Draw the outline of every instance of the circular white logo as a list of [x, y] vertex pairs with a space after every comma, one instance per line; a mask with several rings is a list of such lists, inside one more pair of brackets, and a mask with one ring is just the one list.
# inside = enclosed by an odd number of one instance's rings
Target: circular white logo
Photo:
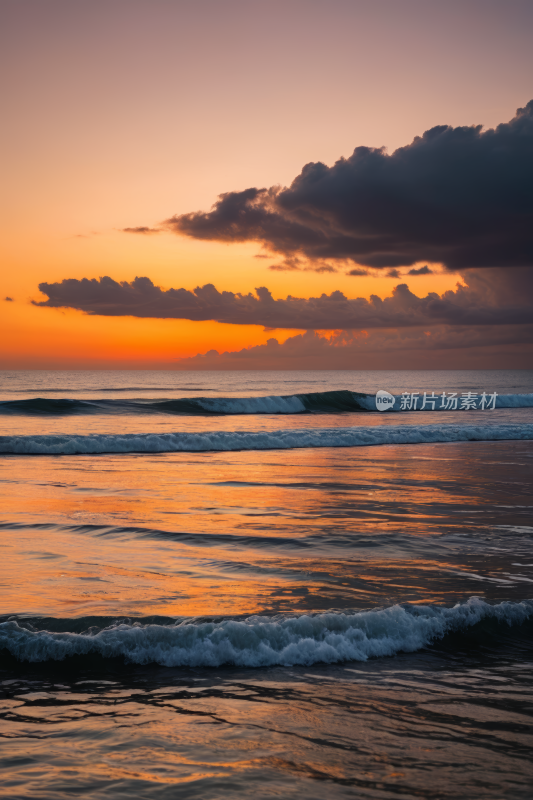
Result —
[[393, 395], [388, 392], [383, 390], [379, 390], [376, 395], [376, 407], [378, 411], [386, 411], [391, 409], [394, 407], [395, 399]]

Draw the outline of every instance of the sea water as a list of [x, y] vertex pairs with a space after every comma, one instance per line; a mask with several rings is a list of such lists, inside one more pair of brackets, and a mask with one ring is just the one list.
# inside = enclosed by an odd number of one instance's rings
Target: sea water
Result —
[[[212, 798], [224, 797], [525, 798], [532, 797], [533, 637], [533, 371], [419, 372], [34, 372], [0, 373], [0, 568], [1, 797]], [[375, 411], [378, 389], [396, 397], [393, 411]], [[457, 410], [441, 408], [442, 395], [457, 395]], [[471, 393], [477, 407], [461, 409], [461, 399]], [[494, 397], [493, 408], [479, 408], [482, 394]], [[424, 394], [440, 398], [421, 411]]]

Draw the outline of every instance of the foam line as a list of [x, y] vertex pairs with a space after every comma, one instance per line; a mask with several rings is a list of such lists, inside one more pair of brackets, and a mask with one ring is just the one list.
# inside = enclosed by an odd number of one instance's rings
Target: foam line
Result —
[[390, 425], [342, 428], [302, 429], [287, 429], [268, 432], [218, 431], [191, 433], [182, 432], [158, 434], [124, 434], [0, 436], [0, 454], [49, 455], [100, 454], [111, 453], [144, 453], [226, 451], [337, 447], [351, 447], [396, 444], [436, 443], [474, 441], [519, 440], [533, 440], [533, 424], [479, 425]]

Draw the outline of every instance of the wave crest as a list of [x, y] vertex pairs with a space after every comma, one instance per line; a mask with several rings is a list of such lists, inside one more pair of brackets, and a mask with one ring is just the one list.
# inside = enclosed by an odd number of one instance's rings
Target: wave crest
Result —
[[[159, 399], [109, 399], [31, 398], [0, 402], [0, 414], [58, 415], [75, 414], [153, 414], [192, 415], [228, 415], [338, 413], [346, 412], [353, 413], [376, 411], [375, 395], [343, 390], [279, 396], [219, 398], [198, 397], [194, 398]], [[496, 400], [496, 408], [522, 408], [533, 407], [533, 394], [514, 394], [510, 395], [499, 395]], [[396, 396], [395, 407], [387, 413], [415, 413], [400, 411], [400, 397]], [[428, 413], [433, 410], [428, 406], [423, 413]]]
[[216, 667], [226, 664], [251, 667], [306, 665], [347, 661], [360, 661], [420, 650], [449, 633], [466, 631], [486, 619], [510, 625], [520, 625], [533, 616], [533, 601], [505, 602], [492, 606], [476, 597], [465, 602], [450, 608], [431, 606], [394, 606], [381, 610], [352, 613], [333, 612], [310, 615], [271, 618], [254, 616], [244, 620], [226, 620], [219, 622], [178, 622], [172, 625], [146, 624], [117, 624], [95, 633], [57, 633], [29, 630], [13, 620], [0, 624], [0, 646], [20, 661], [41, 662], [83, 655], [96, 654], [106, 658], [123, 657], [126, 661], [138, 664], [156, 663], [168, 667]]

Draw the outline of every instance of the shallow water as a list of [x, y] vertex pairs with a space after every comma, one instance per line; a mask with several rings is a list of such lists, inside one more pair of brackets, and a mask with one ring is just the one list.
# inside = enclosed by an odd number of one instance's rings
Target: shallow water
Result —
[[418, 654], [345, 665], [241, 670], [233, 668], [186, 670], [110, 665], [60, 664], [15, 668], [4, 686], [2, 756], [5, 780], [0, 792], [9, 798], [36, 797], [249, 797], [251, 792], [260, 797], [469, 798], [530, 798], [533, 773], [531, 762], [533, 699], [531, 643], [503, 638], [492, 646], [462, 638]]
[[[0, 415], [1, 434], [23, 440], [42, 436], [140, 433], [281, 435], [300, 438], [291, 449], [0, 456], [0, 556], [1, 560], [0, 659], [1, 797], [171, 797], [321, 797], [531, 798], [533, 615], [533, 470], [532, 409], [515, 407], [486, 411], [411, 413], [335, 413], [218, 415], [12, 413]], [[484, 390], [522, 396], [533, 392], [533, 373], [325, 373], [277, 374], [91, 373], [4, 374], [0, 399], [118, 394], [183, 395], [185, 386], [200, 396], [246, 397], [320, 391]], [[306, 446], [301, 437], [322, 430], [364, 432], [420, 431], [429, 425], [442, 431], [476, 429], [478, 441], [427, 441], [351, 446]], [[518, 429], [515, 441], [487, 441], [492, 430]]]

